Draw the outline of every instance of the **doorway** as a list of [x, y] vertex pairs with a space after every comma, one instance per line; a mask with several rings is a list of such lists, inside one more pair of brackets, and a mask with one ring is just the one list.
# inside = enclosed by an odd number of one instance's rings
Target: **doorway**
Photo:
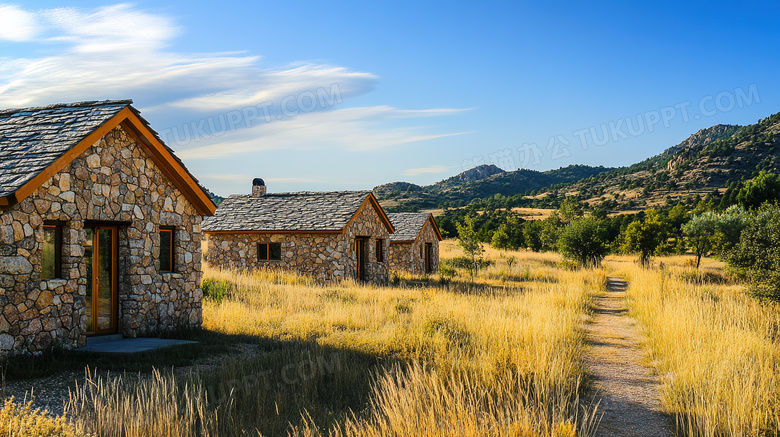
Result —
[[424, 248], [424, 261], [425, 273], [431, 273], [432, 271], [432, 243], [425, 243]]
[[118, 243], [116, 226], [94, 226], [86, 229], [86, 237], [84, 258], [87, 268], [86, 305], [86, 334], [109, 334], [117, 332], [117, 322], [118, 306], [117, 302], [118, 268]]
[[366, 251], [368, 237], [356, 237], [355, 242], [356, 264], [356, 279], [359, 281], [366, 281], [366, 264], [367, 260]]

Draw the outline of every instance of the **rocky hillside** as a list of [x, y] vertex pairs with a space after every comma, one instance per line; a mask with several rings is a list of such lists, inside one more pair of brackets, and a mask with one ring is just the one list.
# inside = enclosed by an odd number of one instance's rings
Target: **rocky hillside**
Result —
[[719, 125], [698, 131], [682, 142], [658, 155], [631, 166], [612, 170], [561, 186], [541, 189], [534, 196], [539, 200], [549, 199], [551, 206], [568, 194], [576, 196], [592, 205], [601, 205], [612, 211], [636, 210], [681, 200], [697, 195], [704, 196], [716, 190], [723, 191], [731, 184], [753, 177], [763, 170], [780, 174], [780, 157], [777, 152], [780, 141], [780, 112], [749, 126]]
[[585, 178], [610, 170], [610, 168], [576, 165], [543, 172], [522, 169], [508, 172], [493, 165], [481, 165], [429, 186], [421, 186], [405, 182], [395, 182], [375, 187], [374, 191], [384, 206], [392, 211], [436, 208], [444, 205], [453, 206], [463, 205], [475, 198], [491, 197], [497, 194], [511, 196], [529, 193], [536, 190]]

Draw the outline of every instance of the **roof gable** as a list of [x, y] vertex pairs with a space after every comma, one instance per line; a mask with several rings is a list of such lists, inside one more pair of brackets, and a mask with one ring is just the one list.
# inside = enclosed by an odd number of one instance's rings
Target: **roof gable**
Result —
[[205, 219], [202, 226], [203, 232], [306, 232], [315, 233], [319, 232], [334, 233], [342, 232], [354, 219], [358, 212], [364, 205], [371, 204], [377, 209], [378, 214], [391, 232], [393, 228], [384, 212], [370, 191], [335, 191], [331, 192], [312, 192], [272, 193], [257, 197], [249, 195], [232, 195], [222, 202], [213, 217]]
[[0, 207], [13, 205], [20, 202], [110, 131], [120, 125], [135, 139], [138, 144], [160, 167], [163, 172], [193, 205], [200, 214], [211, 215], [216, 208], [209, 196], [170, 149], [165, 146], [148, 124], [131, 105], [131, 100], [96, 101], [54, 105], [34, 108], [0, 110]]
[[437, 225], [434, 220], [432, 214], [425, 212], [412, 213], [406, 212], [404, 213], [391, 213], [387, 215], [395, 228], [396, 232], [390, 236], [390, 241], [398, 243], [401, 242], [410, 242], [415, 240], [419, 237], [427, 223], [430, 223], [440, 242], [443, 239]]
[[131, 102], [126, 100], [107, 102], [86, 102], [82, 104], [57, 105], [35, 108], [5, 110], [0, 112], [0, 198], [11, 195], [63, 155], [79, 142], [113, 117]]

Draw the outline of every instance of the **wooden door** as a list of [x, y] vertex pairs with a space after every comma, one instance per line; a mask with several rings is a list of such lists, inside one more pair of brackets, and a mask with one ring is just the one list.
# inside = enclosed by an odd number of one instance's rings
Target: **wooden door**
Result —
[[117, 296], [118, 276], [118, 250], [117, 227], [113, 226], [98, 226], [86, 229], [85, 260], [87, 267], [86, 314], [86, 334], [93, 334], [116, 333], [118, 308]]
[[356, 265], [356, 279], [359, 281], [366, 281], [366, 272], [367, 252], [366, 254], [367, 238], [365, 237], [357, 237], [355, 241]]
[[432, 243], [425, 243], [424, 250], [425, 273], [431, 273], [432, 271]]

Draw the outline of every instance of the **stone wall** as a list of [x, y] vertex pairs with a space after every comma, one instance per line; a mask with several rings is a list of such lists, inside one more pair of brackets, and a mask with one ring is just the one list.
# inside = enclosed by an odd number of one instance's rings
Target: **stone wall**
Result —
[[[369, 236], [366, 249], [367, 260], [366, 269], [366, 280], [382, 283], [388, 280], [388, 230], [381, 220], [376, 210], [370, 205], [363, 205], [344, 232], [332, 233], [209, 233], [207, 238], [208, 244], [208, 263], [217, 267], [236, 269], [277, 268], [292, 271], [311, 276], [318, 280], [325, 281], [344, 278], [356, 278], [355, 238], [359, 236]], [[281, 261], [258, 261], [257, 256], [257, 245], [261, 243], [281, 243]], [[376, 262], [376, 246], [378, 238], [384, 241], [385, 262]]]
[[431, 243], [432, 247], [431, 259], [432, 261], [431, 269], [433, 273], [438, 272], [439, 264], [439, 240], [437, 235], [430, 222], [426, 221], [422, 231], [416, 240], [410, 243], [397, 243], [395, 242], [390, 245], [390, 261], [389, 265], [390, 269], [404, 271], [415, 274], [425, 274], [425, 263], [423, 246], [427, 243]]
[[[67, 348], [84, 346], [86, 325], [85, 298], [87, 287], [87, 265], [84, 260], [87, 221], [120, 222], [118, 233], [118, 332], [129, 338], [181, 326], [199, 326], [202, 320], [201, 299], [200, 230], [201, 216], [126, 132], [118, 127], [94, 144], [20, 203], [0, 212], [0, 352], [18, 351], [37, 352], [57, 343]], [[41, 280], [41, 253], [44, 220], [62, 222], [62, 279]], [[175, 273], [158, 273], [159, 226], [175, 226]]]

